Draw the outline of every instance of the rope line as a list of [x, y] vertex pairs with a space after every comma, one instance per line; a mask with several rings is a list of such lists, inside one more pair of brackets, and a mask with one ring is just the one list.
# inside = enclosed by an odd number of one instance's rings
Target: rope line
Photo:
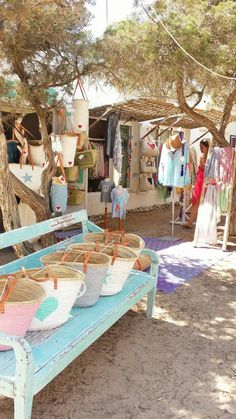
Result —
[[182, 46], [172, 34], [163, 22], [157, 15], [155, 10], [153, 10], [157, 18], [157, 20], [154, 19], [150, 14], [146, 8], [143, 4], [142, 0], [141, 1], [141, 3], [144, 10], [147, 15], [153, 22], [157, 24], [160, 23], [161, 25], [167, 33], [172, 39], [175, 43], [181, 50], [183, 52], [198, 65], [215, 76], [223, 78], [229, 80], [236, 80], [236, 77], [226, 76], [219, 73], [207, 67], [196, 59], [182, 47]]

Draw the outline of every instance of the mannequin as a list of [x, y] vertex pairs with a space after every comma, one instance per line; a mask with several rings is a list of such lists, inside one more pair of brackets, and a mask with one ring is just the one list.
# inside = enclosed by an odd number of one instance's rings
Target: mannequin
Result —
[[125, 219], [126, 215], [126, 206], [128, 199], [129, 195], [127, 189], [123, 188], [120, 184], [117, 187], [113, 189], [111, 193], [112, 201], [112, 218], [119, 218], [119, 230], [122, 230], [122, 219]]
[[108, 177], [105, 178], [105, 179], [101, 181], [99, 185], [99, 189], [101, 190], [101, 194], [100, 201], [105, 203], [104, 225], [104, 228], [107, 229], [108, 227], [107, 207], [107, 203], [111, 203], [112, 202], [111, 193], [112, 191], [115, 187], [115, 183]]

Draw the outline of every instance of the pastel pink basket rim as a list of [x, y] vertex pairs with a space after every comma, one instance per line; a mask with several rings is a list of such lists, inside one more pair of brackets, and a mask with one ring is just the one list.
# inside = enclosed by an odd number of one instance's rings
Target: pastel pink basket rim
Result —
[[[42, 286], [27, 278], [23, 278], [18, 281], [23, 281], [27, 284], [31, 286], [33, 288], [38, 291], [39, 295], [35, 298], [32, 299], [32, 295], [31, 298], [25, 301], [24, 300], [22, 301], [19, 297], [19, 301], [11, 301], [12, 295], [16, 294], [17, 289], [15, 288], [9, 296], [8, 300], [3, 304], [8, 306], [21, 305], [25, 305], [34, 304], [42, 301], [42, 299], [46, 297], [46, 293]], [[25, 293], [23, 298], [27, 298], [27, 293]], [[3, 278], [1, 277], [0, 279], [0, 283], [3, 282]], [[5, 281], [4, 281], [4, 285], [7, 282]], [[0, 293], [1, 295], [1, 291], [0, 289]], [[6, 275], [9, 276], [9, 275], [10, 274]]]

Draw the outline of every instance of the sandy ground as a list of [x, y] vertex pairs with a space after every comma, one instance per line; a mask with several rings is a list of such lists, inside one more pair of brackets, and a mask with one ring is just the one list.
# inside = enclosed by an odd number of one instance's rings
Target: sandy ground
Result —
[[[177, 419], [181, 418], [196, 419], [232, 419], [236, 417], [236, 297], [235, 271], [236, 263], [236, 251], [231, 256], [180, 287], [172, 294], [157, 293], [153, 320], [147, 320], [145, 316], [145, 299], [119, 320], [115, 325], [77, 359], [42, 391], [34, 397], [32, 419], [101, 419], [105, 418], [124, 419]], [[139, 214], [128, 214], [125, 224], [126, 230], [144, 236], [163, 236], [170, 235], [171, 229], [169, 222], [170, 210], [166, 209], [154, 212]], [[0, 419], [9, 419], [13, 417], [13, 405], [11, 400], [4, 399], [0, 401]], [[186, 240], [193, 240], [193, 231], [184, 230], [177, 225], [175, 235]], [[13, 256], [8, 251], [2, 255], [2, 261]]]

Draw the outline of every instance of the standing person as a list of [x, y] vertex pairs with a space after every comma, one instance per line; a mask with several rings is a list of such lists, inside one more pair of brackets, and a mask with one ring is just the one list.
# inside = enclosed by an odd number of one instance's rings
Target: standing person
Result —
[[200, 141], [200, 150], [202, 154], [201, 154], [196, 176], [196, 182], [193, 190], [192, 197], [192, 204], [191, 213], [188, 222], [182, 225], [183, 227], [191, 229], [196, 218], [200, 201], [201, 193], [203, 185], [204, 178], [204, 174], [207, 157], [208, 152], [209, 148], [209, 141], [208, 139], [204, 139]]

